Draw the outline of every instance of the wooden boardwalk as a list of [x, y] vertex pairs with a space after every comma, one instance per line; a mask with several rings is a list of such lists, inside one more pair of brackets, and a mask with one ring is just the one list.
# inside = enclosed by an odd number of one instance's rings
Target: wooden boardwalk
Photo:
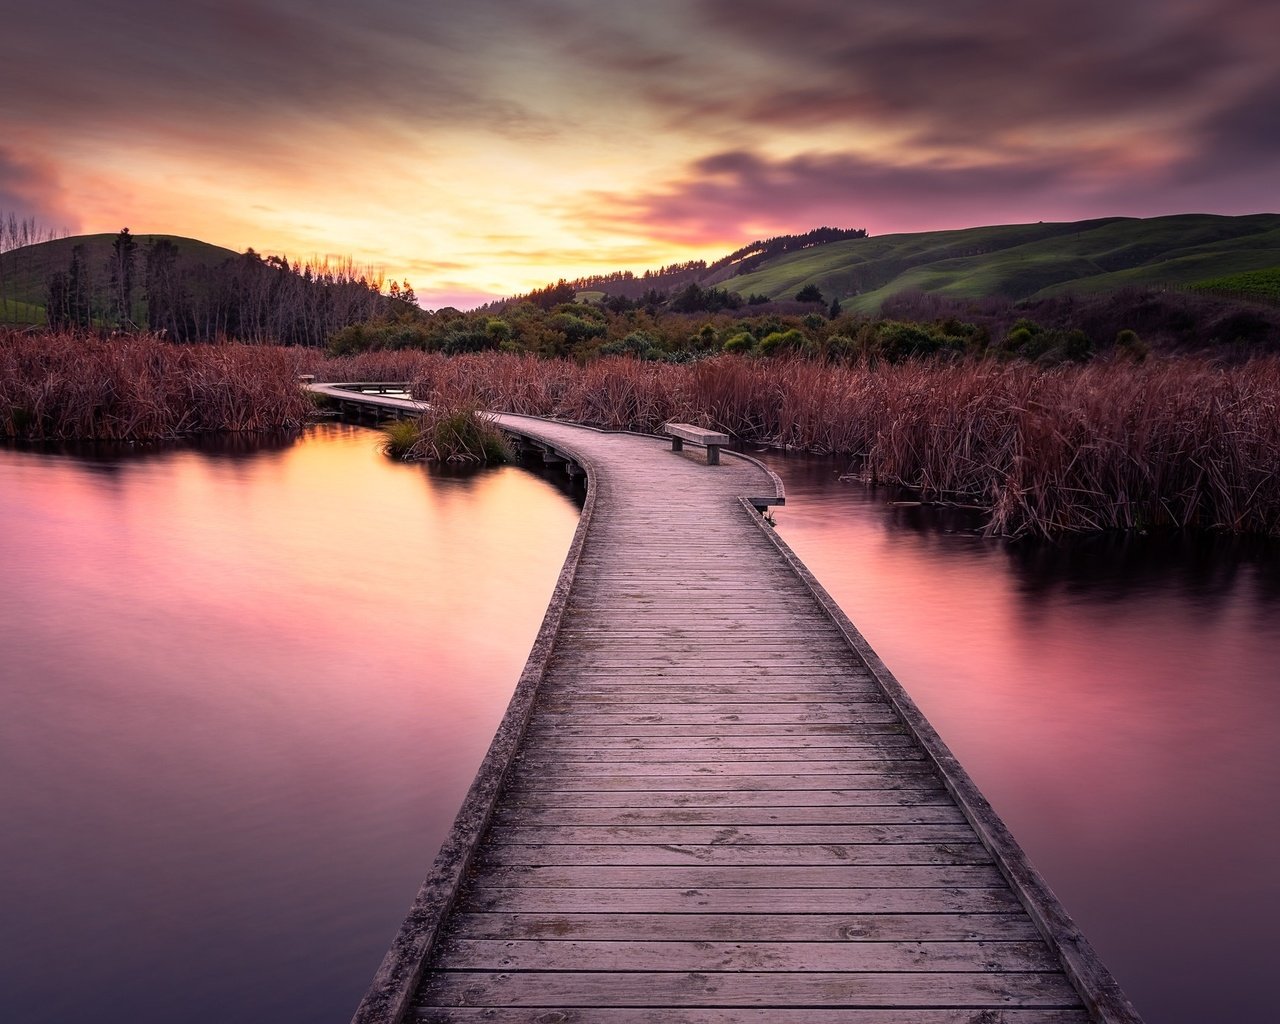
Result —
[[780, 483], [757, 463], [727, 453], [722, 466], [708, 467], [697, 448], [674, 454], [663, 440], [503, 416], [501, 425], [586, 468], [590, 487], [586, 508], [548, 616], [509, 710], [454, 829], [356, 1019], [360, 1022], [627, 1024], [834, 1024], [1081, 1024], [1086, 1021], [1137, 1022], [1137, 1015], [964, 772], [852, 625], [751, 506], [780, 496]]

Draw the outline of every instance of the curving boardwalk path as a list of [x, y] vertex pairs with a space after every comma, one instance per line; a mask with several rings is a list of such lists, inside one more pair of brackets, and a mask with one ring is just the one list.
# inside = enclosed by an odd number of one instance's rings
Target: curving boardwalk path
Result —
[[[708, 467], [699, 448], [674, 454], [662, 439], [599, 432], [530, 418], [502, 416], [501, 426], [585, 467], [590, 485], [587, 505], [548, 616], [502, 726], [454, 828], [356, 1019], [360, 1022], [627, 1024], [873, 1024], [1071, 1024], [1138, 1021], [1136, 1014], [964, 772], [852, 625], [744, 498], [780, 499], [780, 484], [761, 465], [727, 453], [722, 466]], [[358, 400], [395, 410], [412, 406], [403, 400], [373, 396]]]

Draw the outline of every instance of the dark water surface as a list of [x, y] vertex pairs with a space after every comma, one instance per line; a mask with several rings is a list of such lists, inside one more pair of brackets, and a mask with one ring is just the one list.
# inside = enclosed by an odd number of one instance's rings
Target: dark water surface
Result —
[[363, 994], [474, 775], [533, 641], [578, 518], [573, 501], [529, 472], [509, 467], [463, 479], [443, 479], [379, 456], [372, 431], [328, 425], [295, 444], [248, 452], [179, 451], [111, 460], [0, 451], [0, 966], [0, 1021], [24, 1024], [92, 1020], [110, 1024], [345, 1023]]
[[1273, 981], [1280, 898], [1280, 545], [1226, 539], [1088, 538], [1055, 545], [1009, 544], [973, 536], [971, 520], [926, 509], [889, 507], [886, 494], [840, 480], [831, 460], [765, 456], [787, 483], [788, 505], [776, 513], [779, 532], [818, 576], [941, 733], [1151, 1024], [1269, 1024], [1280, 1018], [1280, 1002]]
[[[103, 458], [0, 451], [0, 988], [0, 1020], [40, 1023], [92, 1019], [107, 1024], [344, 1023], [366, 986], [455, 812], [518, 677], [577, 521], [575, 503], [551, 484], [515, 467], [452, 480], [383, 460], [368, 429], [322, 426], [287, 444]], [[826, 584], [936, 725], [1153, 1024], [1274, 1021], [1272, 922], [1280, 917], [1280, 568], [1276, 547], [1209, 542], [1087, 540], [1049, 548], [989, 542], [926, 510], [886, 508], [884, 497], [839, 480], [826, 460], [770, 458], [789, 488], [778, 529]]]

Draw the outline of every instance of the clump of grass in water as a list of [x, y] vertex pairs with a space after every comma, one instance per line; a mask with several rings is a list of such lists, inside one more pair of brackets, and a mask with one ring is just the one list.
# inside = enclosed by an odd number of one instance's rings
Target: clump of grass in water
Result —
[[449, 403], [432, 403], [417, 420], [399, 420], [384, 428], [383, 450], [389, 455], [404, 460], [424, 460], [455, 465], [476, 464], [481, 465], [510, 462], [513, 454], [507, 439], [494, 424], [493, 418], [470, 405], [457, 405]]
[[382, 451], [390, 457], [404, 460], [412, 458], [412, 452], [421, 437], [421, 431], [416, 421], [408, 419], [399, 419], [383, 427], [383, 439], [380, 446]]

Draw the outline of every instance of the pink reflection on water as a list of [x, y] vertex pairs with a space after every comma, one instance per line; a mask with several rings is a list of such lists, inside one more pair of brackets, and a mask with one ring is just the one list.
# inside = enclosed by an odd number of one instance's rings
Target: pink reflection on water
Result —
[[[427, 869], [492, 736], [540, 622], [578, 517], [573, 504], [547, 484], [514, 467], [453, 480], [385, 460], [371, 431], [325, 426], [291, 447], [233, 457], [188, 450], [111, 462], [0, 451], [0, 651], [0, 808], [7, 965], [23, 984], [5, 1019], [63, 1021], [102, 996], [129, 1021], [268, 1019], [306, 1021], [347, 1020]], [[94, 955], [69, 974], [63, 965], [71, 935]]]
[[1150, 1021], [1273, 1021], [1274, 1000], [1262, 962], [1280, 904], [1274, 861], [1280, 833], [1280, 564], [1275, 547], [1254, 546], [1246, 557], [1227, 545], [1137, 546], [1138, 557], [1111, 542], [1083, 541], [1045, 555], [913, 522], [928, 516], [892, 509], [861, 485], [837, 482], [831, 463], [772, 458], [787, 484], [789, 504], [777, 514], [780, 533], [821, 579], [912, 695], [1001, 815]]

